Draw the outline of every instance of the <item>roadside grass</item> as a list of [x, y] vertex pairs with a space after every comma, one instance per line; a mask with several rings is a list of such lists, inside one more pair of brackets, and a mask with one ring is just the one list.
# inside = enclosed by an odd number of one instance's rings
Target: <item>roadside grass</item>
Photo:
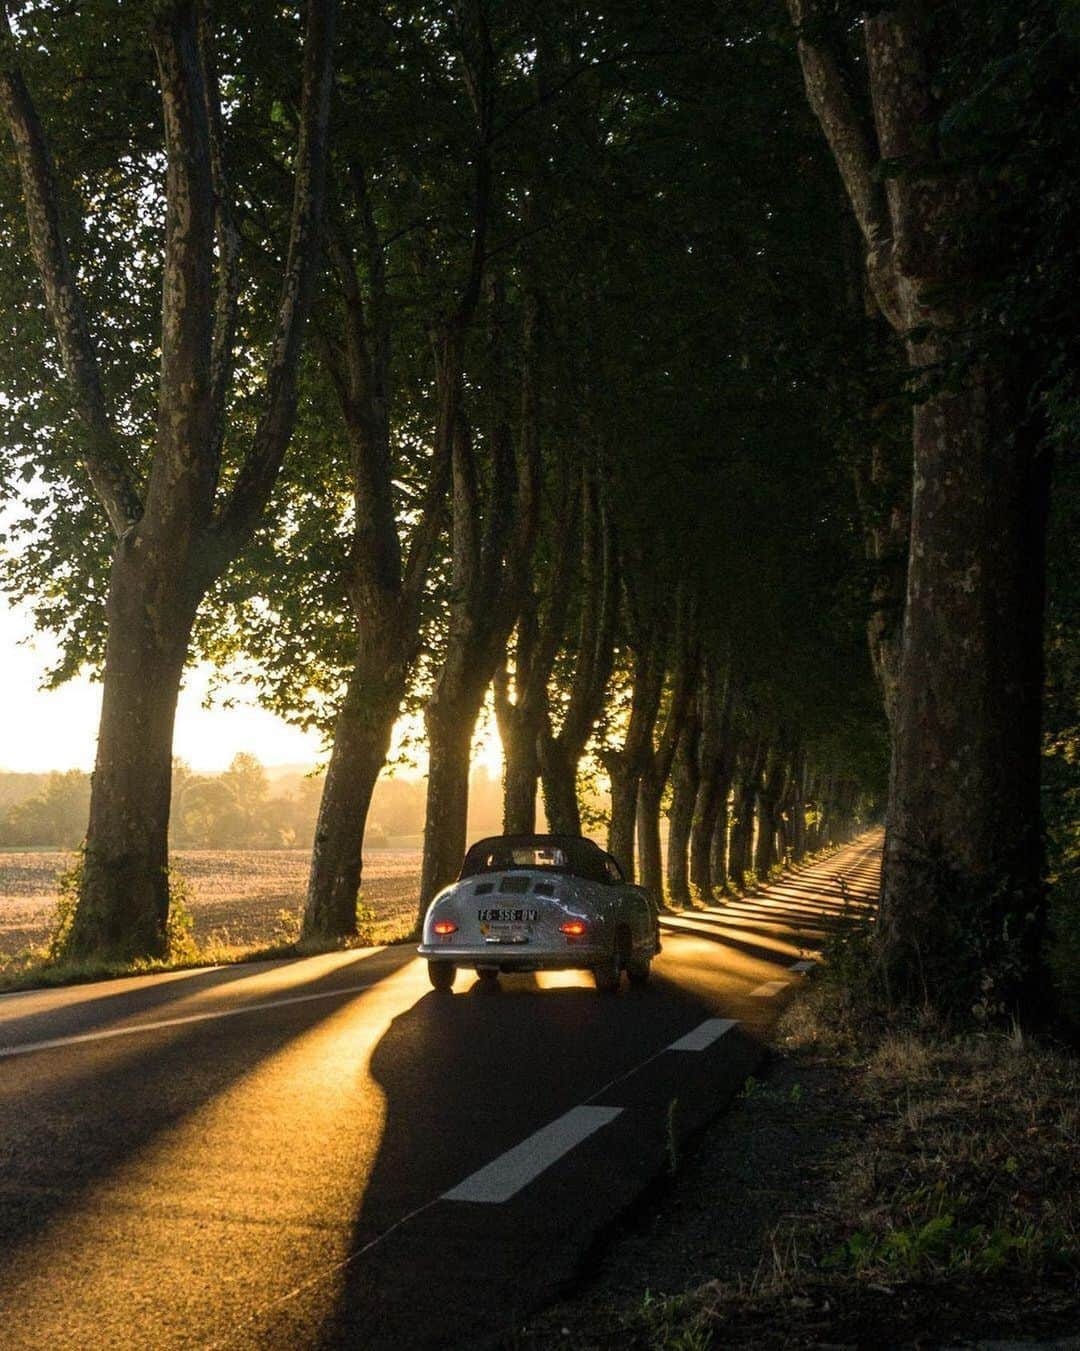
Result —
[[[63, 955], [64, 938], [72, 918], [78, 883], [78, 855], [51, 855], [44, 868], [40, 854], [21, 854], [3, 879], [5, 889], [35, 902], [34, 932], [40, 936], [12, 951], [0, 951], [0, 993], [202, 967], [309, 956], [318, 953], [408, 942], [415, 921], [412, 856], [393, 861], [376, 880], [377, 904], [358, 906], [359, 935], [347, 943], [323, 943], [300, 939], [301, 914], [298, 900], [269, 909], [297, 869], [295, 859], [272, 856], [265, 860], [255, 851], [209, 851], [175, 856], [183, 862], [170, 870], [169, 954], [167, 958], [120, 963], [73, 961]], [[223, 916], [222, 922], [207, 924], [208, 918]]]
[[[812, 981], [781, 1022], [780, 1044], [795, 1072], [829, 1074], [828, 1109], [834, 1126], [821, 1195], [793, 1202], [798, 1208], [768, 1232], [753, 1275], [711, 1282], [669, 1299], [646, 1292], [637, 1305], [620, 1311], [620, 1346], [692, 1351], [733, 1346], [896, 1345], [986, 1336], [1047, 1336], [1074, 1331], [1080, 1308], [1080, 1064], [1067, 1050], [1012, 1031], [947, 1036], [929, 1025], [899, 1033], [855, 1026], [834, 980]], [[768, 1114], [798, 1112], [802, 1093], [797, 1082], [780, 1096], [768, 1083], [749, 1080], [740, 1098], [765, 1123]]]

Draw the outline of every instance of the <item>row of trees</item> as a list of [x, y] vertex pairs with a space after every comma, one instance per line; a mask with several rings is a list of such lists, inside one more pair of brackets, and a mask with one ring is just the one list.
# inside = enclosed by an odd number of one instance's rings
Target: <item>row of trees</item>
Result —
[[[428, 769], [421, 907], [455, 874], [466, 840], [471, 740], [489, 690], [505, 751], [504, 828], [532, 829], [540, 790], [552, 829], [581, 830], [583, 791], [598, 774], [610, 789], [609, 848], [661, 891], [660, 816], [670, 798], [669, 889], [704, 894], [846, 833], [882, 805], [893, 744], [882, 958], [898, 998], [932, 989], [923, 937], [932, 925], [943, 964], [970, 948], [1013, 998], [1031, 988], [1041, 932], [1037, 783], [1045, 428], [1030, 406], [1048, 390], [1049, 343], [1016, 302], [1020, 218], [1033, 227], [1065, 295], [1059, 220], [1022, 217], [1040, 166], [1011, 130], [981, 143], [987, 73], [1046, 59], [1027, 27], [949, 30], [903, 7], [872, 18], [809, 0], [778, 10], [684, 0], [587, 12], [563, 5], [420, 4], [406, 13], [370, 0], [309, 0], [301, 24], [261, 0], [228, 7], [162, 0], [136, 21], [109, 23], [109, 4], [76, 14], [29, 5], [5, 20], [0, 95], [16, 154], [3, 168], [3, 310], [20, 335], [5, 354], [4, 448], [28, 508], [8, 583], [66, 643], [58, 680], [86, 661], [101, 667], [105, 696], [73, 953], [124, 956], [160, 951], [165, 941], [172, 720], [183, 663], [194, 654], [239, 668], [270, 708], [324, 732], [331, 752], [315, 835], [304, 931], [334, 941], [353, 933], [368, 810], [401, 710], [423, 710]], [[994, 317], [1003, 307], [1025, 359], [1006, 368]], [[1052, 100], [1027, 83], [1015, 98], [1028, 120], [1050, 116]], [[986, 193], [984, 167], [1002, 163], [1004, 188]], [[1039, 10], [1042, 37], [1059, 23], [1050, 4]]]

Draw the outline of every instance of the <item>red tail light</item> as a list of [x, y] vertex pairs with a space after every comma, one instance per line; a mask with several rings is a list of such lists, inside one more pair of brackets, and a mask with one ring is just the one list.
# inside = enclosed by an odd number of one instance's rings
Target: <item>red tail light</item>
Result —
[[568, 936], [575, 937], [583, 936], [586, 932], [587, 927], [584, 921], [578, 920], [572, 920], [564, 923], [559, 926], [562, 933]]
[[449, 935], [457, 931], [457, 926], [453, 921], [447, 920], [438, 920], [433, 925], [434, 933], [440, 935]]

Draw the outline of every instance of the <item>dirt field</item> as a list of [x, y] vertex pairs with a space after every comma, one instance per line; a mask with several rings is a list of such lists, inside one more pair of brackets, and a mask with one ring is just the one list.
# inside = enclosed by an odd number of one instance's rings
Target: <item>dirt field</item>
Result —
[[[190, 885], [196, 938], [201, 946], [248, 947], [294, 936], [306, 885], [310, 855], [307, 850], [239, 850], [231, 851], [178, 851], [173, 861]], [[50, 932], [55, 904], [55, 878], [70, 860], [63, 852], [0, 852], [0, 962], [32, 945], [42, 944]], [[419, 850], [374, 850], [364, 863], [364, 903], [375, 912], [375, 938], [386, 938], [408, 926], [414, 916], [420, 867]]]

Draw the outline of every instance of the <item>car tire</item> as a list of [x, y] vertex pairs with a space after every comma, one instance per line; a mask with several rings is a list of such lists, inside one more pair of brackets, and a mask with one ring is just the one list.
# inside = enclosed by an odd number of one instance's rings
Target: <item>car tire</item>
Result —
[[621, 957], [617, 947], [612, 949], [611, 957], [603, 963], [592, 967], [592, 973], [597, 991], [602, 994], [615, 994], [619, 989], [622, 967]]
[[494, 968], [478, 968], [477, 974], [481, 982], [487, 985], [491, 985], [497, 982], [500, 973], [498, 969]]
[[441, 992], [448, 992], [452, 989], [456, 976], [456, 966], [452, 963], [444, 961], [428, 961], [428, 968], [429, 978], [434, 989]]
[[636, 986], [643, 986], [649, 981], [651, 962], [649, 958], [633, 958], [627, 965], [627, 973], [630, 984]]

